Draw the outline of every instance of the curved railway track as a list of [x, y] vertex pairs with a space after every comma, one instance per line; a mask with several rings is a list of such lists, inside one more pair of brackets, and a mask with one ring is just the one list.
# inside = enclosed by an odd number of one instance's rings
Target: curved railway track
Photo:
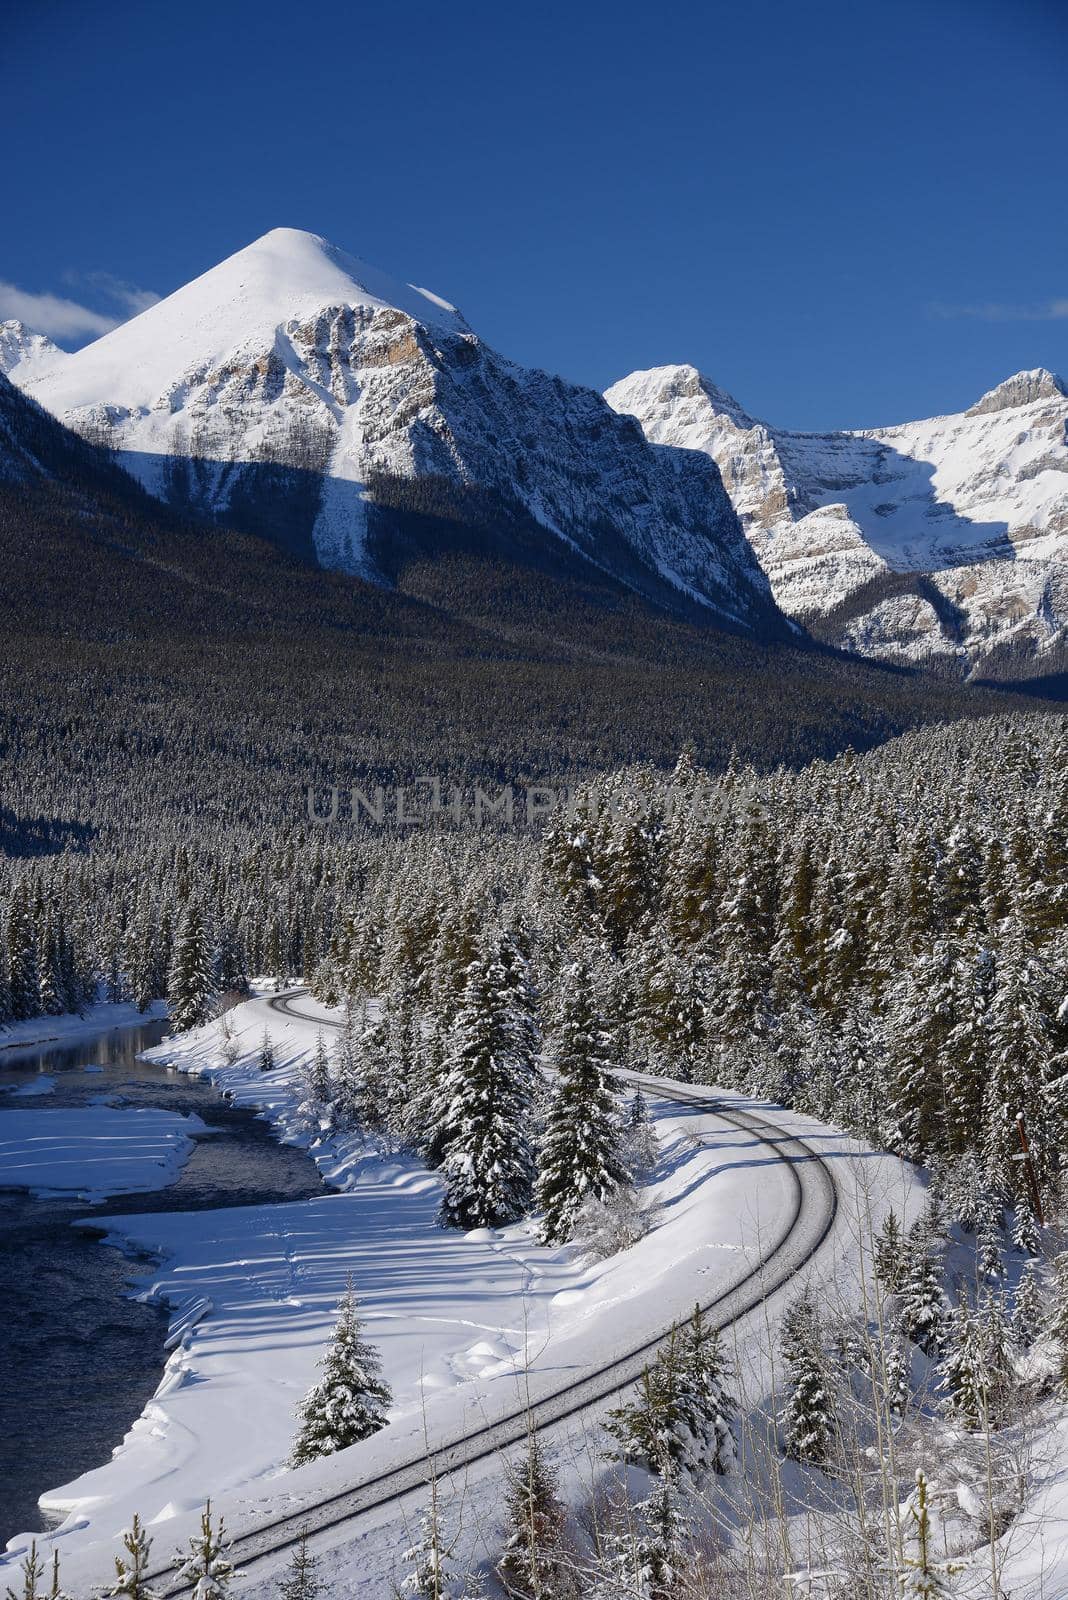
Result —
[[[367, 1513], [398, 1502], [426, 1484], [430, 1469], [438, 1479], [477, 1464], [524, 1440], [531, 1425], [539, 1429], [565, 1422], [619, 1394], [637, 1380], [669, 1330], [665, 1329], [601, 1366], [412, 1459], [336, 1490], [313, 1503], [234, 1535], [230, 1557], [246, 1577], [250, 1569], [287, 1553], [298, 1543], [305, 1528], [311, 1537], [334, 1530]], [[804, 1139], [784, 1132], [762, 1116], [736, 1107], [725, 1107], [710, 1094], [663, 1079], [625, 1075], [661, 1100], [705, 1110], [769, 1147], [790, 1173], [793, 1200], [785, 1223], [757, 1264], [701, 1306], [715, 1328], [724, 1331], [743, 1319], [806, 1268], [833, 1229], [838, 1205], [837, 1187], [829, 1166]], [[268, 1007], [283, 1015], [336, 1030], [340, 1025], [292, 1008], [308, 991], [302, 988], [267, 1000]], [[167, 1597], [183, 1595], [189, 1588], [173, 1579], [168, 1585], [166, 1571], [150, 1575]]]

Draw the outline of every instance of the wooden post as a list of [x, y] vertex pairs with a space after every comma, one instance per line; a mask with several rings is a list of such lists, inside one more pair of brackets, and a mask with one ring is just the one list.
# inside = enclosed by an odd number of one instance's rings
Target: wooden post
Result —
[[1022, 1158], [1028, 1182], [1033, 1209], [1040, 1228], [1044, 1228], [1045, 1222], [1038, 1182], [1027, 1136], [1023, 1112], [1017, 1112], [1015, 1118], [1022, 1154]]

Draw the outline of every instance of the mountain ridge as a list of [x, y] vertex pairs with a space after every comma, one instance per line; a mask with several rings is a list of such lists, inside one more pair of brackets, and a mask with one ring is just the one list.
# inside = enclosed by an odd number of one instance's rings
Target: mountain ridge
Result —
[[[1061, 662], [1068, 633], [1068, 395], [1059, 377], [1043, 368], [1011, 375], [965, 411], [887, 427], [818, 433], [779, 429], [755, 418], [696, 368], [682, 364], [633, 373], [605, 392], [613, 407], [636, 418], [651, 441], [703, 452], [716, 461], [743, 527], [784, 611], [830, 642], [864, 654], [980, 675], [1008, 657]], [[861, 594], [872, 601], [858, 610]]]
[[[481, 341], [454, 307], [435, 295], [387, 279], [317, 236], [279, 228], [64, 361], [25, 376], [26, 391], [62, 422], [115, 456], [150, 492], [171, 505], [255, 532], [267, 528], [293, 552], [365, 578], [389, 582], [397, 553], [413, 544], [426, 556], [431, 532], [442, 550], [488, 538], [506, 558], [516, 528], [540, 561], [584, 561], [667, 608], [700, 609], [717, 625], [773, 637], [791, 633], [741, 529], [713, 462], [649, 444], [635, 424], [616, 415], [597, 392], [507, 360]], [[464, 521], [472, 500], [481, 508], [474, 531]]]

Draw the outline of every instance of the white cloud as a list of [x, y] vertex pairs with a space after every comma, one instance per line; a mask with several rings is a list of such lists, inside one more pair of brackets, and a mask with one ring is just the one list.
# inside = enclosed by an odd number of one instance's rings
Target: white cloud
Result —
[[82, 274], [66, 272], [63, 280], [73, 288], [91, 291], [90, 298], [112, 304], [115, 313], [97, 311], [74, 299], [47, 293], [35, 293], [20, 289], [14, 284], [0, 279], [0, 319], [17, 318], [34, 331], [59, 339], [79, 340], [104, 334], [158, 302], [161, 297], [153, 291], [137, 287], [106, 272]]
[[929, 308], [932, 315], [943, 318], [969, 318], [987, 321], [1043, 321], [1068, 320], [1068, 298], [1057, 298], [1044, 303], [1029, 305], [993, 302], [964, 305], [936, 303]]
[[65, 280], [73, 286], [83, 283], [89, 286], [115, 304], [131, 318], [159, 302], [162, 297], [154, 291], [140, 288], [103, 271], [80, 275], [71, 273], [65, 274]]
[[98, 313], [72, 300], [46, 293], [37, 294], [21, 290], [13, 284], [0, 280], [0, 319], [17, 318], [33, 330], [58, 339], [104, 334], [117, 326], [122, 319]]

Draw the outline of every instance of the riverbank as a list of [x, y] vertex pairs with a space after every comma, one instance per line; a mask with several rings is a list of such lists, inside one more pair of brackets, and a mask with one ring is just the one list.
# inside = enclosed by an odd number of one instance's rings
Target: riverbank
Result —
[[[142, 1061], [139, 1052], [159, 1042], [164, 1020], [115, 1026], [110, 1008], [105, 1031], [23, 1050], [0, 1057], [0, 1125], [21, 1143], [22, 1189], [0, 1190], [0, 1278], [4, 1285], [4, 1380], [0, 1387], [0, 1541], [43, 1526], [37, 1499], [43, 1492], [105, 1461], [142, 1414], [164, 1376], [170, 1322], [166, 1309], [131, 1292], [131, 1279], [147, 1265], [99, 1242], [122, 1212], [197, 1213], [319, 1194], [322, 1188], [316, 1169], [300, 1151], [280, 1145], [263, 1119], [233, 1105], [207, 1083]], [[55, 1190], [93, 1193], [93, 1206]], [[47, 1186], [52, 1192], [43, 1198], [24, 1191]], [[34, 1158], [48, 1154], [50, 1170]]]
[[0, 1060], [3, 1052], [39, 1048], [52, 1044], [71, 1044], [115, 1029], [141, 1025], [165, 1019], [168, 1013], [166, 1001], [157, 999], [143, 1013], [131, 1002], [103, 1003], [90, 1007], [83, 1013], [67, 1013], [57, 1016], [41, 1016], [0, 1026]]

